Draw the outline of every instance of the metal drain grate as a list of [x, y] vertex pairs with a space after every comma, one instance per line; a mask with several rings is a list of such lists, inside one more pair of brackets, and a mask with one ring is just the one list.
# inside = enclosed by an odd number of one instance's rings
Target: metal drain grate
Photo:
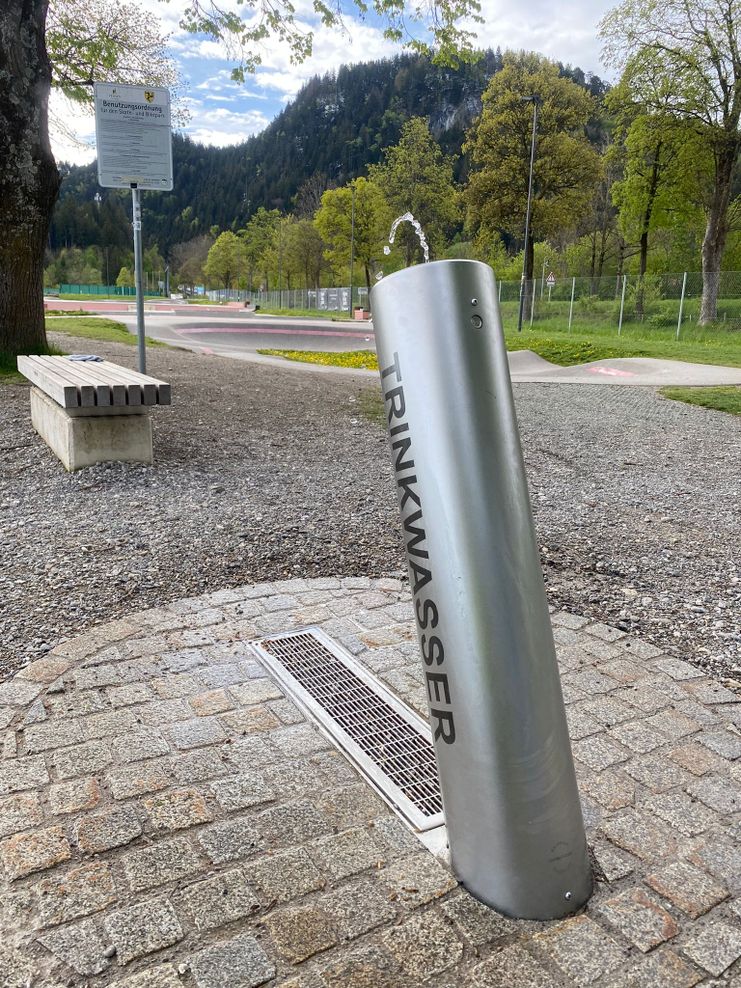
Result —
[[317, 628], [261, 639], [252, 643], [272, 673], [301, 705], [318, 720], [327, 732], [379, 791], [417, 830], [423, 831], [442, 825], [442, 804], [434, 750], [428, 724], [371, 676], [368, 671]]

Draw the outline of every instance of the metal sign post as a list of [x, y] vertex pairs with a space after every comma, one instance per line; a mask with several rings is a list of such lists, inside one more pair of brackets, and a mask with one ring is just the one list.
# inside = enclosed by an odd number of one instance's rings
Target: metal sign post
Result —
[[94, 87], [98, 178], [100, 186], [114, 188], [132, 188], [132, 199], [139, 369], [146, 372], [146, 352], [142, 266], [142, 239], [140, 191], [144, 189], [170, 191], [173, 187], [170, 104], [169, 90], [157, 87], [96, 83]]
[[494, 277], [488, 265], [456, 259], [415, 266], [386, 277], [371, 290], [374, 327], [411, 584], [453, 868], [467, 889], [506, 915], [536, 919], [558, 918], [577, 910], [591, 894], [592, 879], [552, 635], [515, 415]]

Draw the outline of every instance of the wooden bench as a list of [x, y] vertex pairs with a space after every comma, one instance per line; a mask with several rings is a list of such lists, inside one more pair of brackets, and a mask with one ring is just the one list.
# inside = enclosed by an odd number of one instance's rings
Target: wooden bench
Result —
[[121, 367], [108, 361], [75, 361], [63, 356], [19, 356], [17, 370], [32, 382], [31, 397], [32, 422], [36, 430], [70, 472], [106, 460], [153, 463], [152, 432], [150, 413], [153, 406], [171, 404], [171, 389], [168, 383]]

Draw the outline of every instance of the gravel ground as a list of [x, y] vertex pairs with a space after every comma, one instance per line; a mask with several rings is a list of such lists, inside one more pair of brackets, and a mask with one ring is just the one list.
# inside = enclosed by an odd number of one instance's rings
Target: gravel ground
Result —
[[[92, 624], [182, 597], [249, 582], [318, 575], [389, 575], [404, 565], [386, 438], [379, 424], [366, 415], [377, 391], [374, 379], [260, 365], [163, 349], [149, 352], [149, 372], [173, 381], [174, 406], [155, 410], [155, 467], [106, 463], [69, 476], [31, 429], [27, 386], [0, 384], [0, 519], [3, 535], [0, 556], [0, 677]], [[649, 388], [534, 384], [514, 387], [549, 596], [554, 604], [628, 629], [721, 677], [741, 679], [738, 478], [741, 424], [730, 416], [665, 400]], [[133, 368], [135, 348], [59, 337], [53, 341], [70, 352], [91, 350]]]

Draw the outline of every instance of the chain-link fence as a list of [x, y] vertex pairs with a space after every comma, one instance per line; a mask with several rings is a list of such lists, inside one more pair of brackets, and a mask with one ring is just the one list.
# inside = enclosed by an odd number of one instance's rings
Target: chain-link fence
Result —
[[[497, 285], [505, 330], [516, 330], [521, 317], [523, 327], [534, 325], [569, 332], [599, 331], [619, 334], [631, 332], [673, 334], [678, 338], [697, 327], [701, 312], [704, 279], [699, 272], [647, 275], [641, 280], [636, 274], [594, 278], [576, 278], [547, 276], [527, 282], [502, 281]], [[703, 329], [741, 331], [741, 272], [721, 272], [718, 276], [718, 290], [713, 318], [706, 320]]]
[[263, 308], [270, 308], [345, 312], [350, 313], [351, 309], [359, 308], [368, 309], [368, 289], [364, 286], [354, 286], [352, 290], [352, 307], [350, 303], [350, 286], [313, 289], [302, 289], [298, 290], [288, 289], [258, 292], [251, 293], [249, 297]]

